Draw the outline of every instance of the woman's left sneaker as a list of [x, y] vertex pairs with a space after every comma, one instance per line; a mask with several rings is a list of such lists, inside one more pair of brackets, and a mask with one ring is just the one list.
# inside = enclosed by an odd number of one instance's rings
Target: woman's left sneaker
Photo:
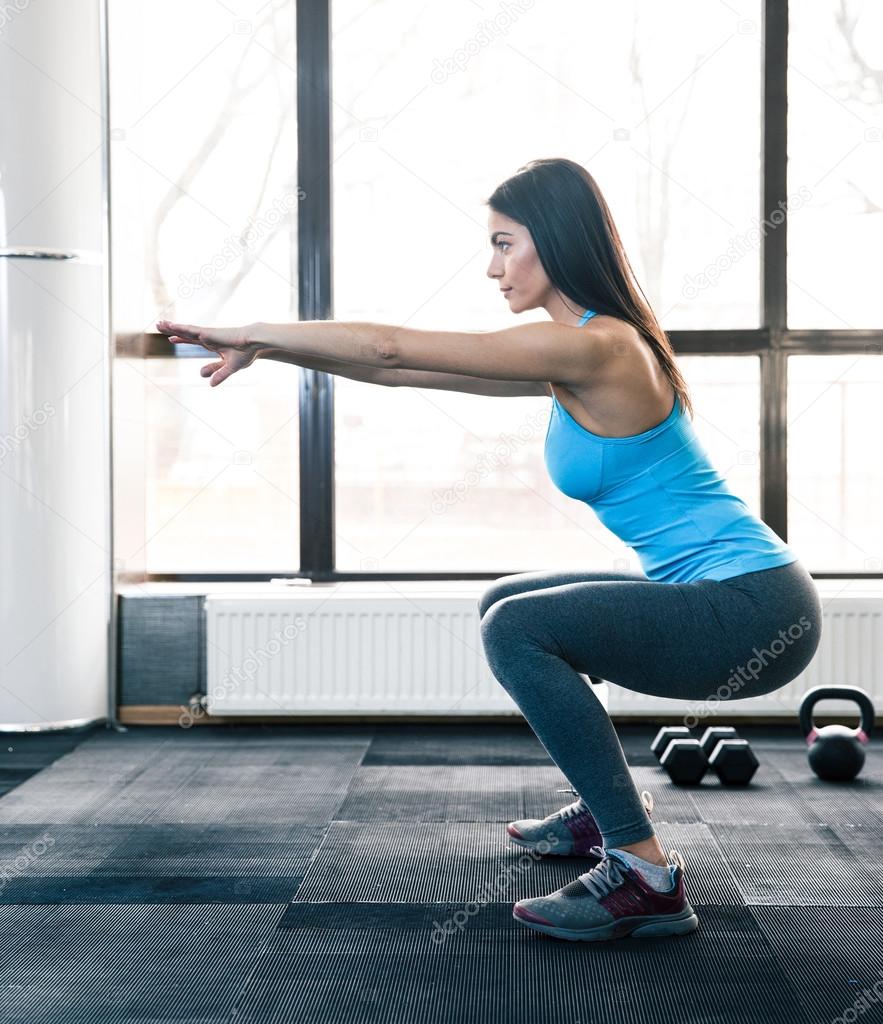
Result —
[[[597, 822], [585, 802], [579, 797], [576, 801], [552, 813], [544, 819], [523, 819], [508, 823], [507, 830], [510, 844], [522, 848], [552, 855], [591, 856], [592, 847], [603, 846], [603, 840]], [[642, 790], [639, 796], [647, 813], [651, 817], [654, 804], [652, 794], [647, 790]], [[572, 786], [558, 791], [576, 793]]]
[[513, 918], [530, 928], [557, 938], [594, 941], [626, 937], [654, 937], [690, 933], [698, 928], [698, 918], [685, 896], [683, 880], [684, 860], [677, 851], [672, 850], [669, 855], [673, 878], [672, 888], [664, 893], [654, 889], [634, 867], [614, 849], [595, 847], [592, 852], [601, 862], [574, 881], [548, 896], [520, 900], [513, 906]]

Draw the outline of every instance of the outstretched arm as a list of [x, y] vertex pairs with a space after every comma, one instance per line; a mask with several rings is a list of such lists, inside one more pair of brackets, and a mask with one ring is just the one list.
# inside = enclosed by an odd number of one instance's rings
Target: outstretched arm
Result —
[[[297, 356], [284, 350], [267, 348], [259, 352], [259, 358], [270, 359], [321, 371], [359, 381], [386, 386], [427, 388], [498, 397], [550, 395], [549, 387], [545, 383], [487, 379], [452, 373], [374, 367], [314, 357]], [[216, 363], [203, 368], [205, 376], [214, 371]]]
[[366, 322], [344, 322], [321, 320], [282, 324], [260, 323], [252, 325], [253, 339], [258, 348], [274, 348], [300, 356], [326, 358], [373, 367], [455, 373], [486, 379], [529, 382], [552, 381], [563, 383], [582, 383], [594, 374], [607, 354], [609, 331], [603, 324], [591, 324], [578, 328], [552, 321], [530, 323], [496, 331], [468, 332], [426, 330]]
[[258, 358], [288, 363], [313, 370], [317, 370], [359, 381], [388, 386], [393, 385], [393, 370], [313, 356], [300, 356], [282, 349], [263, 348], [258, 351]]
[[527, 324], [497, 331], [477, 332], [438, 332], [363, 322], [307, 321], [284, 324], [257, 323], [232, 328], [195, 326], [159, 320], [156, 328], [174, 343], [195, 342], [222, 355], [221, 365], [212, 366], [210, 385], [215, 386], [252, 362], [264, 351], [277, 351], [298, 364], [313, 358], [383, 370], [392, 370], [411, 375], [409, 382], [420, 386], [416, 373], [429, 373], [434, 382], [425, 386], [446, 387], [439, 375], [452, 374], [496, 382], [530, 384], [528, 394], [539, 393], [540, 382], [551, 381], [567, 385], [586, 382], [604, 364], [610, 347], [611, 331], [595, 318], [586, 327], [576, 328], [553, 321]]

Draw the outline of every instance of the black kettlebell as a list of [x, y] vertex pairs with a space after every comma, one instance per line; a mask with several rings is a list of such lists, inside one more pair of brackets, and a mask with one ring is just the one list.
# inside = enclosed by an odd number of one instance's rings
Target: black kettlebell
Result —
[[[875, 711], [870, 698], [864, 690], [854, 687], [818, 686], [811, 689], [805, 694], [799, 709], [799, 721], [808, 746], [807, 754], [810, 766], [819, 778], [834, 781], [845, 781], [856, 778], [865, 763], [865, 748], [874, 725]], [[844, 699], [855, 701], [860, 711], [860, 726], [854, 730], [842, 725], [829, 725], [817, 730], [812, 721], [813, 708], [821, 699]]]

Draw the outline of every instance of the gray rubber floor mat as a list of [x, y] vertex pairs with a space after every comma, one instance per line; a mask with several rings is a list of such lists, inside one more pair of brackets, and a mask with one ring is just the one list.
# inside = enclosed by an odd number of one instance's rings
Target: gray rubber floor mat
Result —
[[99, 724], [78, 729], [55, 732], [31, 732], [9, 731], [0, 733], [0, 798], [37, 773], [45, 769], [103, 730]]
[[140, 905], [0, 906], [0, 1018], [6, 1024], [115, 1024], [162, 1021], [203, 1021], [211, 1023], [229, 1020], [239, 994], [275, 931], [285, 905], [259, 903], [236, 905]]
[[863, 858], [833, 828], [826, 826], [771, 826], [746, 828], [740, 825], [711, 824], [710, 828], [718, 842], [748, 905], [761, 904], [801, 906], [883, 907], [883, 878], [880, 871], [880, 855], [873, 859]]
[[[338, 820], [363, 821], [507, 821], [528, 817], [540, 819], [577, 799], [570, 791], [557, 792], [570, 784], [556, 766], [435, 765], [403, 765], [361, 766], [355, 773], [346, 799], [334, 816]], [[667, 776], [655, 769], [638, 767], [630, 770], [638, 790], [649, 789], [654, 797], [653, 821], [698, 822], [703, 820], [688, 791], [671, 783]]]
[[627, 939], [603, 943], [566, 942], [512, 925], [510, 907], [500, 904], [471, 915], [449, 904], [292, 904], [269, 948], [262, 955], [237, 1006], [237, 1023], [258, 1022], [404, 1021], [431, 1024], [532, 1024], [550, 1021], [614, 1024], [691, 1020], [721, 1024], [805, 1024], [809, 1021], [790, 983], [782, 975], [767, 939], [745, 907], [703, 907], [698, 932], [672, 939]]
[[809, 1019], [820, 1024], [842, 1024], [847, 1021], [869, 1024], [883, 1024], [883, 912], [880, 908], [757, 906], [751, 909], [805, 1009]]
[[775, 767], [765, 762], [760, 764], [750, 784], [745, 786], [724, 785], [714, 772], [709, 772], [699, 785], [685, 789], [703, 821], [763, 826], [771, 824], [807, 825], [815, 823], [815, 816], [810, 808], [797, 798]]
[[48, 825], [40, 829], [33, 825], [6, 827], [0, 847], [0, 862], [3, 866], [0, 903], [255, 902], [286, 902], [293, 897], [324, 834], [325, 825], [287, 825], [266, 829], [261, 826], [133, 825]]
[[[486, 901], [514, 903], [518, 899], [546, 894], [560, 888], [594, 866], [595, 861], [587, 857], [542, 857], [508, 844], [504, 827], [478, 823], [427, 823], [386, 825], [369, 823], [333, 822], [316, 854], [297, 893], [295, 901], [331, 901], [434, 902], [452, 900], [464, 902], [481, 897]], [[709, 832], [699, 825], [664, 825], [665, 843], [679, 849], [683, 845], [698, 869], [690, 877], [691, 895], [699, 903], [743, 902]]]
[[630, 762], [630, 772], [638, 790], [648, 789], [654, 797], [654, 806], [651, 817], [654, 822], [665, 821], [687, 823], [701, 822], [702, 818], [690, 796], [690, 791], [673, 783], [663, 769], [654, 760], [654, 766], [633, 766]]
[[478, 765], [384, 765], [360, 767], [355, 773], [346, 799], [335, 815], [336, 820], [405, 822], [426, 821], [470, 821], [505, 822], [526, 817], [544, 818], [550, 813], [574, 801], [576, 796], [568, 792], [556, 792], [570, 784], [557, 767]]
[[[675, 787], [647, 756], [654, 729], [622, 731], [636, 786], [652, 790], [659, 842], [685, 856], [687, 893], [700, 918], [699, 932], [675, 938], [572, 944], [533, 932], [510, 917], [515, 899], [553, 892], [594, 865], [591, 859], [538, 857], [509, 844], [504, 822], [520, 816], [540, 817], [574, 799], [563, 776], [529, 731], [457, 727], [433, 735], [432, 727], [396, 747], [390, 740], [402, 728], [371, 730], [333, 732], [215, 729], [97, 735], [0, 798], [0, 1019], [4, 1023], [237, 1024], [241, 1021], [431, 1023], [553, 1021], [557, 1024], [618, 1024], [774, 1021], [778, 1024], [879, 1020], [879, 1001], [855, 1002], [878, 978], [870, 972], [882, 964], [880, 744], [870, 744], [866, 771], [854, 784], [837, 787], [814, 779], [794, 730], [760, 735], [761, 784], [732, 792], [709, 778], [698, 791]], [[368, 765], [371, 751], [398, 755], [400, 760]]]
[[124, 774], [81, 772], [61, 766], [52, 774], [41, 773], [26, 781], [0, 801], [0, 823], [54, 822], [59, 823], [186, 823], [271, 824], [277, 821], [310, 823], [329, 820], [345, 797], [356, 764], [317, 763], [289, 766], [261, 765], [229, 767], [221, 763], [205, 766], [195, 752], [183, 756], [155, 759], [133, 777]]
[[481, 765], [528, 765], [553, 766], [554, 762], [531, 730], [522, 725], [423, 725], [379, 726], [362, 763], [366, 765], [404, 764], [423, 765]]

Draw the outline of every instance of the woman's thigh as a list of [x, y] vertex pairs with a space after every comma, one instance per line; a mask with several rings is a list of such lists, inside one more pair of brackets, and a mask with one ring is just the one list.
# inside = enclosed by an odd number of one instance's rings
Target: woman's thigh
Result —
[[666, 583], [629, 579], [581, 580], [515, 593], [500, 599], [488, 612], [482, 624], [483, 641], [497, 646], [496, 657], [519, 657], [519, 651], [540, 649], [558, 655], [578, 672], [598, 677], [635, 691], [663, 697], [694, 700], [710, 699], [728, 685], [730, 697], [751, 697], [776, 690], [796, 676], [813, 657], [820, 632], [820, 608], [814, 587], [807, 586], [801, 570], [787, 566], [722, 581], [703, 580], [690, 583]]
[[576, 571], [549, 571], [541, 570], [508, 575], [499, 578], [489, 586], [479, 601], [479, 611], [481, 619], [489, 608], [502, 598], [549, 587], [578, 582], [591, 582], [615, 580], [625, 581], [629, 580], [650, 582], [643, 573], [630, 573], [607, 571], [586, 572]]

